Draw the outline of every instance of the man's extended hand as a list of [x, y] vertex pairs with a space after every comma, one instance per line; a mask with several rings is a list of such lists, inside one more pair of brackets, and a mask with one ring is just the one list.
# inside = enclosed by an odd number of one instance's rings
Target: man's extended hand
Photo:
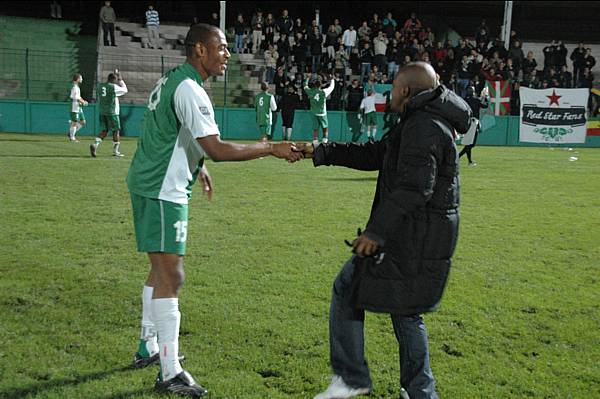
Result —
[[213, 192], [214, 192], [212, 179], [205, 165], [204, 164], [198, 175], [198, 180], [202, 185], [203, 191], [207, 194], [207, 198], [210, 202], [212, 200]]
[[373, 254], [378, 250], [379, 246], [377, 242], [371, 239], [363, 233], [353, 241], [352, 245], [353, 251], [357, 256], [362, 257], [369, 256]]
[[297, 145], [296, 146], [300, 152], [301, 151], [304, 157], [307, 158], [312, 158], [314, 154], [314, 147], [312, 143], [301, 143]]
[[271, 144], [272, 148], [271, 155], [276, 156], [274, 157], [285, 159], [291, 163], [300, 160], [304, 157], [303, 152], [296, 147], [295, 143], [285, 142]]

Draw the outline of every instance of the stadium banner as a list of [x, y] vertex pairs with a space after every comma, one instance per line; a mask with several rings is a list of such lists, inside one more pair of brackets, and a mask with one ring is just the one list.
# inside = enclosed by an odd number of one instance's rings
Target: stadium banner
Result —
[[376, 112], [385, 112], [386, 101], [389, 101], [388, 98], [391, 98], [392, 84], [376, 84], [373, 85], [375, 93], [375, 104]]
[[521, 115], [519, 140], [523, 142], [542, 143], [585, 143], [586, 137], [586, 107], [589, 95], [589, 89], [563, 89], [559, 88], [543, 89], [533, 89], [522, 87], [520, 91]]
[[511, 84], [511, 80], [506, 80], [494, 81], [486, 80], [485, 87], [487, 86], [490, 97], [490, 105], [488, 108], [488, 113], [497, 116], [510, 115]]

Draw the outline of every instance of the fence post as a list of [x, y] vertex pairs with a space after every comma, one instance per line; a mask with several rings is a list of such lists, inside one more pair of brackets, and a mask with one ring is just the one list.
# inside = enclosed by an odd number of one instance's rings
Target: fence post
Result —
[[30, 96], [30, 92], [29, 71], [29, 48], [26, 48], [25, 53], [25, 70], [26, 90], [26, 100], [29, 100]]
[[164, 55], [161, 54], [161, 75], [164, 75], [165, 71], [164, 73]]

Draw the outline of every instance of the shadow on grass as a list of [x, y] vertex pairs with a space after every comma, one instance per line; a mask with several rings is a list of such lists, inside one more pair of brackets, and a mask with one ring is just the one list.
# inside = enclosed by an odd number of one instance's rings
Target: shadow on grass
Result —
[[328, 178], [325, 180], [336, 181], [341, 181], [341, 182], [345, 181], [349, 182], [356, 181], [354, 182], [371, 181], [377, 181], [377, 176], [372, 176], [374, 177], [354, 177], [344, 178], [342, 177]]
[[88, 155], [0, 155], [0, 158], [46, 158], [53, 159], [58, 158], [58, 159], [62, 158], [67, 159], [81, 159], [79, 158], [91, 159], [91, 157], [88, 153]]
[[[28, 386], [16, 388], [11, 388], [4, 390], [0, 390], [0, 398], [23, 398], [43, 392], [50, 389], [63, 387], [76, 386], [91, 381], [100, 380], [115, 374], [135, 370], [130, 366], [120, 366], [105, 371], [93, 372], [89, 374], [71, 378], [66, 378], [51, 380], [46, 382], [34, 384]], [[145, 390], [140, 390], [140, 391], [121, 393], [110, 396], [107, 398], [130, 398], [136, 395], [145, 394], [149, 392]]]

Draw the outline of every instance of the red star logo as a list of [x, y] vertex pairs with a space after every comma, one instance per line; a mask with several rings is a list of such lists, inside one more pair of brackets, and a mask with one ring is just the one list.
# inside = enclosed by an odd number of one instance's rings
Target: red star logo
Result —
[[555, 90], [553, 90], [553, 92], [551, 96], [547, 96], [545, 97], [549, 98], [550, 102], [549, 106], [553, 105], [551, 104], [556, 104], [558, 107], [559, 105], [558, 101], [560, 97], [563, 97], [556, 94]]

